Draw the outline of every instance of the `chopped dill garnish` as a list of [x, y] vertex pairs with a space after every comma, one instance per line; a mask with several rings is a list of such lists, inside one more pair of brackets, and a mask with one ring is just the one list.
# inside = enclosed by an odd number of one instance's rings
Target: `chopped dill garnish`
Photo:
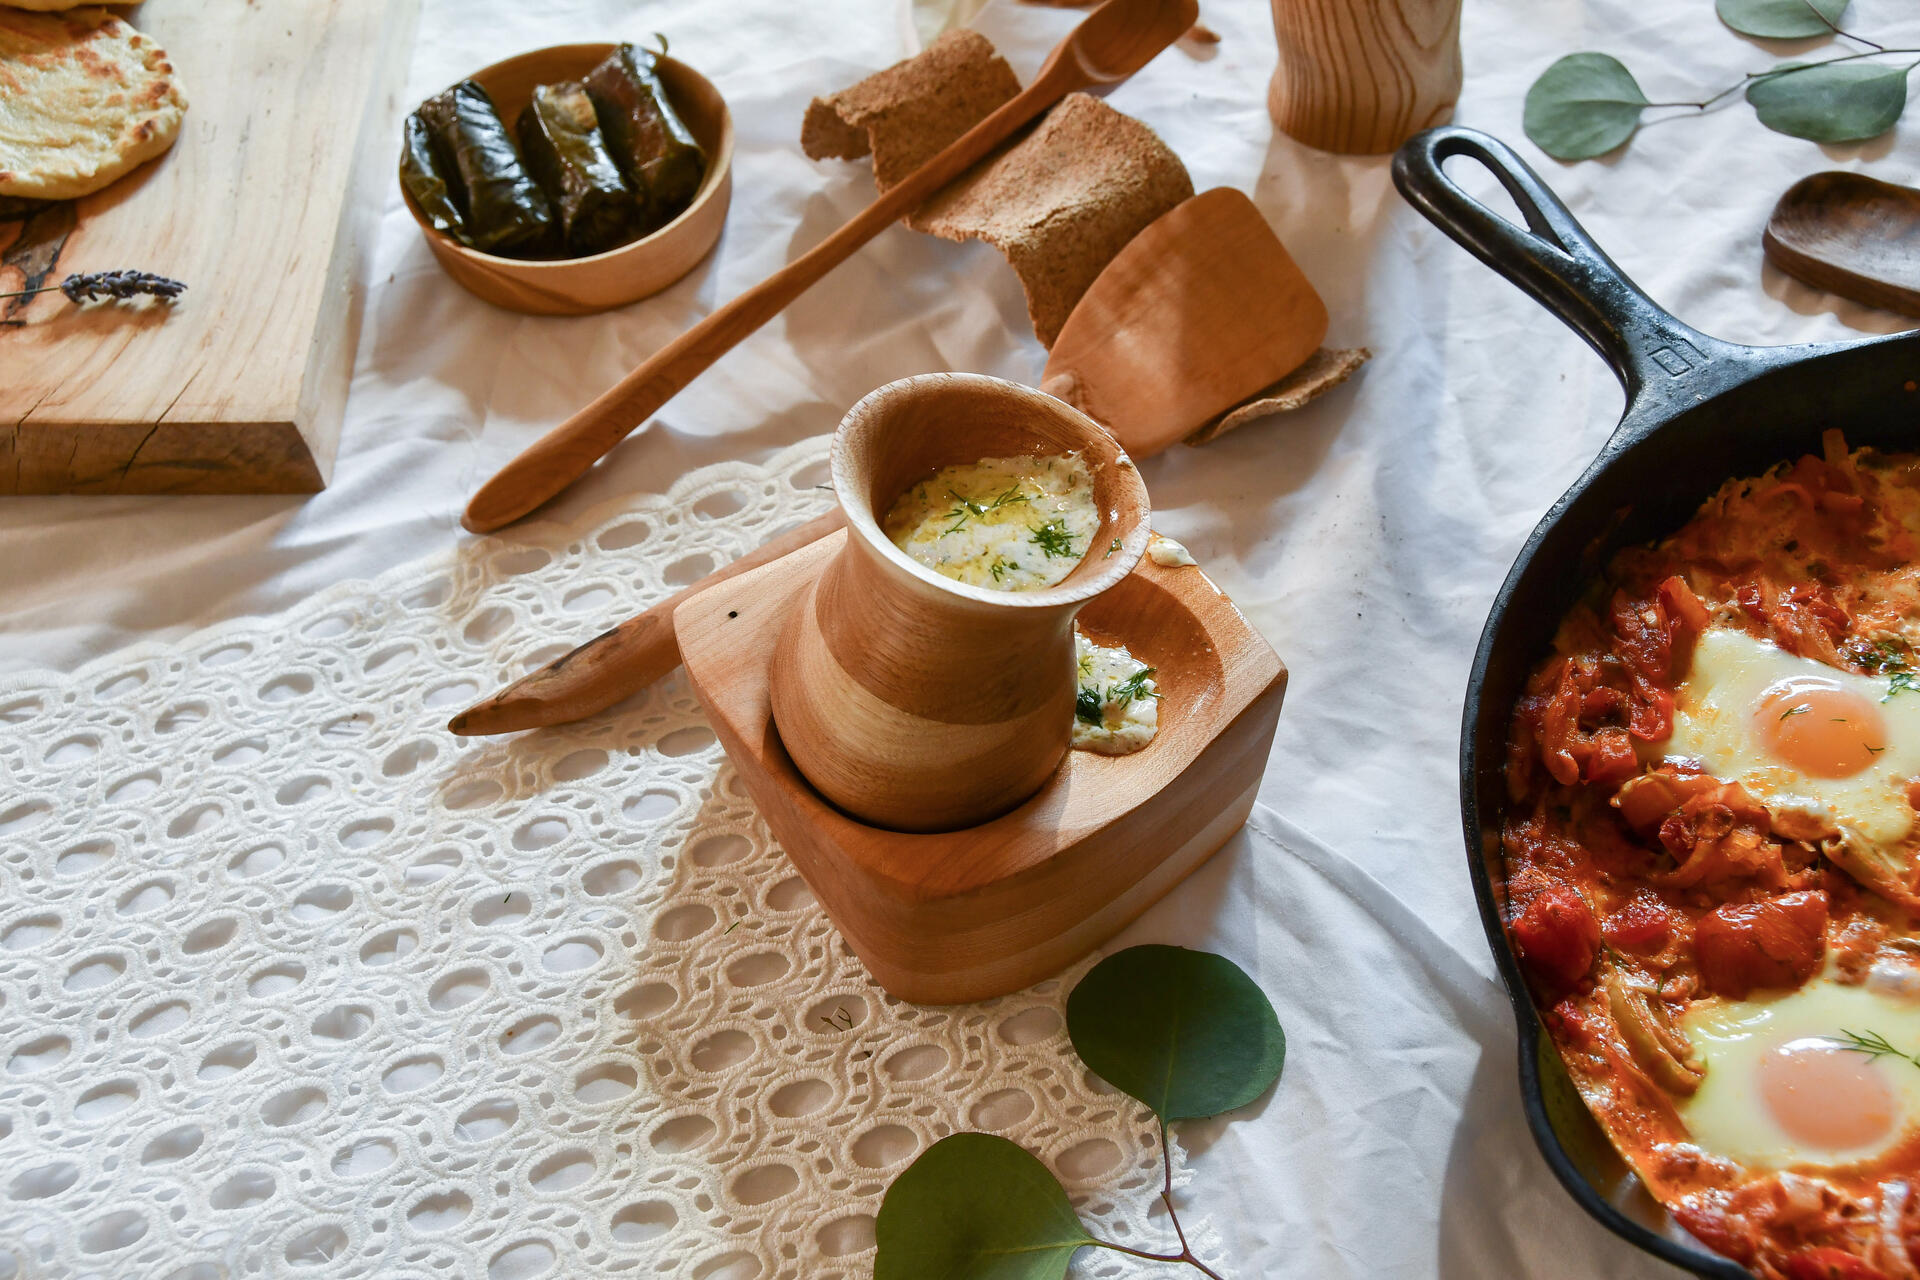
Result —
[[1109, 558], [1119, 550], [1121, 549], [1122, 543], [1121, 539], [1115, 537], [1112, 541], [1103, 558]]
[[1112, 685], [1108, 691], [1108, 699], [1124, 707], [1141, 698], [1160, 698], [1160, 694], [1146, 687], [1146, 683], [1155, 673], [1155, 668], [1147, 667]]
[[1100, 727], [1104, 722], [1102, 701], [1097, 691], [1082, 685], [1077, 692], [1075, 714], [1077, 719], [1091, 726]]
[[1090, 678], [1093, 674], [1093, 659], [1092, 654], [1079, 658], [1077, 665], [1079, 674], [1083, 678]]
[[1871, 754], [1878, 754], [1885, 751], [1888, 748], [1885, 746], [1875, 747], [1867, 745], [1866, 750]]
[[985, 516], [990, 512], [1009, 505], [1030, 502], [1030, 497], [1022, 492], [1017, 483], [983, 505], [962, 495], [949, 487], [947, 491], [957, 504], [944, 518], [954, 521], [940, 536], [945, 536], [963, 529], [971, 518]]
[[1811, 709], [1810, 704], [1801, 704], [1790, 708], [1782, 713], [1778, 718], [1783, 721], [1793, 715], [1808, 713]]
[[1920, 1068], [1920, 1057], [1898, 1050], [1878, 1032], [1857, 1033], [1842, 1030], [1838, 1037], [1828, 1037], [1840, 1043], [1845, 1050], [1864, 1054], [1870, 1059], [1877, 1059], [1884, 1056], [1893, 1056]]
[[1897, 694], [1911, 691], [1920, 692], [1920, 671], [1916, 671], [1904, 646], [1904, 642], [1887, 640], [1874, 641], [1871, 651], [1859, 657], [1860, 664], [1873, 674], [1889, 676], [1888, 692], [1880, 700], [1883, 704]]
[[1049, 558], [1062, 558], [1074, 555], [1070, 533], [1062, 519], [1055, 519], [1032, 531], [1031, 541], [1040, 547]]

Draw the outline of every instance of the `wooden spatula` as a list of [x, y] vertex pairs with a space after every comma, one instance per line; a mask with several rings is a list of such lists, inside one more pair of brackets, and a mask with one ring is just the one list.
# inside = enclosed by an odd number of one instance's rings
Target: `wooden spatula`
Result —
[[1040, 387], [1104, 424], [1136, 457], [1156, 454], [1299, 367], [1323, 343], [1329, 324], [1327, 308], [1251, 200], [1235, 188], [1215, 188], [1185, 201], [1142, 230], [1104, 269], [1073, 309], [1053, 345]]
[[1808, 284], [1870, 306], [1920, 317], [1920, 191], [1845, 170], [1813, 174], [1790, 187], [1777, 203], [1762, 235], [1766, 257], [1780, 270]]
[[521, 518], [561, 492], [712, 363], [778, 313], [837, 264], [955, 178], [1068, 93], [1125, 80], [1173, 42], [1196, 20], [1198, 0], [1105, 0], [1056, 47], [1029, 86], [880, 197], [813, 249], [722, 307], [663, 348], [600, 397], [517, 456], [474, 495], [462, 519], [467, 530], [488, 533]]
[[[1043, 388], [1108, 426], [1132, 456], [1150, 457], [1299, 367], [1320, 346], [1328, 326], [1327, 308], [1251, 201], [1239, 191], [1221, 188], [1191, 198], [1148, 226], [1099, 275], [1064, 324], [1047, 366]], [[680, 664], [671, 618], [675, 607], [709, 585], [767, 563], [839, 528], [844, 521], [837, 507], [598, 636], [456, 716], [447, 727], [458, 735], [492, 735], [564, 723], [597, 713], [646, 687]]]

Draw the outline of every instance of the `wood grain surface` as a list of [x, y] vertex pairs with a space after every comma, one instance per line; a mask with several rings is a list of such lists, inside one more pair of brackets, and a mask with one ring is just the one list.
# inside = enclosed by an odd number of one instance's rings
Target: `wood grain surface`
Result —
[[1073, 309], [1052, 347], [1040, 386], [1105, 425], [1133, 455], [1144, 458], [1165, 449], [1298, 368], [1318, 349], [1329, 327], [1328, 309], [1253, 202], [1237, 189], [1222, 187], [1193, 196], [1150, 224], [1110, 261]]
[[1463, 86], [1459, 28], [1462, 0], [1271, 0], [1280, 58], [1269, 91], [1269, 111], [1279, 128], [1312, 147], [1339, 153], [1380, 154], [1392, 151], [1415, 132], [1447, 121]]
[[[1145, 550], [1149, 534], [1146, 487], [1113, 438], [1084, 414], [1031, 388], [979, 375], [931, 374], [893, 382], [864, 397], [846, 416], [835, 439], [831, 474], [849, 530], [833, 542], [843, 550], [815, 579], [803, 604], [792, 612], [777, 651], [771, 701], [781, 734], [800, 771], [837, 806], [877, 826], [916, 831], [949, 830], [993, 818], [1026, 800], [1054, 772], [1069, 746], [1075, 701], [1073, 620], [1087, 602], [1126, 576]], [[900, 552], [880, 525], [900, 495], [947, 465], [971, 465], [983, 458], [1057, 456], [1077, 452], [1089, 468], [1099, 521], [1071, 572], [1050, 588], [1017, 592], [967, 585], [935, 573]]]
[[[170, 153], [72, 207], [74, 224], [42, 271], [50, 284], [71, 273], [137, 268], [182, 280], [190, 287], [178, 304], [75, 308], [56, 292], [0, 305], [0, 493], [309, 492], [322, 488], [332, 468], [364, 294], [364, 257], [398, 152], [399, 95], [419, 0], [313, 0], [269, 5], [227, 0], [147, 0], [131, 18], [165, 47], [190, 104], [181, 134]], [[41, 235], [40, 227], [0, 222], [0, 290], [23, 287], [18, 249]]]
[[779, 536], [636, 615], [603, 632], [454, 717], [447, 728], [456, 735], [491, 735], [573, 721], [600, 712], [647, 687], [681, 664], [672, 622], [673, 612], [700, 591], [789, 554], [844, 527], [844, 514], [837, 508]]
[[1832, 171], [1812, 175], [1792, 185], [1775, 206], [1762, 236], [1766, 256], [1777, 268], [1806, 283], [1866, 305], [1920, 317], [1920, 189], [1883, 182], [1859, 173]]
[[867, 826], [832, 806], [799, 774], [773, 722], [769, 678], [784, 623], [849, 535], [839, 534], [701, 593], [676, 612], [675, 624], [691, 683], [759, 811], [854, 952], [890, 994], [919, 1003], [964, 1003], [1017, 990], [1056, 973], [1118, 932], [1216, 851], [1245, 821], [1267, 763], [1288, 677], [1282, 662], [1201, 570], [1141, 564], [1082, 610], [1081, 625], [1096, 641], [1123, 644], [1154, 668], [1162, 693], [1159, 734], [1138, 754], [1114, 757], [1073, 750], [1036, 795], [1014, 810], [984, 824], [945, 833], [909, 834]]

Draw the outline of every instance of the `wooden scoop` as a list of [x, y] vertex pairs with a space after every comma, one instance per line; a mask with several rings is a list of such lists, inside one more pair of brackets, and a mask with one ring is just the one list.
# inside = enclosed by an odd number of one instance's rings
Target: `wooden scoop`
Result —
[[1837, 171], [1815, 174], [1796, 183], [1783, 194], [1769, 218], [1762, 240], [1767, 258], [1782, 271], [1810, 285], [1871, 306], [1920, 317], [1920, 191], [1851, 172]]
[[565, 489], [694, 378], [880, 232], [912, 210], [1070, 92], [1125, 80], [1178, 38], [1197, 17], [1197, 0], [1108, 0], [1085, 19], [1050, 55], [1031, 85], [884, 194], [828, 238], [772, 276], [715, 311], [626, 376], [622, 381], [519, 455], [475, 493], [462, 519], [466, 529], [486, 534], [524, 516]]
[[1185, 201], [1142, 230], [1107, 265], [1075, 306], [1053, 345], [1040, 387], [1106, 425], [1130, 452], [1142, 458], [1161, 451], [1299, 367], [1323, 342], [1330, 322], [1326, 306], [1251, 200], [1235, 188], [1215, 188]]
[[[1042, 388], [1108, 426], [1132, 457], [1149, 458], [1294, 370], [1318, 349], [1328, 328], [1328, 310], [1251, 201], [1239, 191], [1221, 188], [1191, 198], [1148, 226], [1105, 268], [1066, 320], [1048, 363]], [[456, 716], [447, 727], [459, 735], [491, 735], [564, 723], [597, 713], [646, 687], [680, 664], [672, 620], [674, 609], [705, 587], [781, 557], [841, 527], [843, 516], [837, 507], [600, 635]]]

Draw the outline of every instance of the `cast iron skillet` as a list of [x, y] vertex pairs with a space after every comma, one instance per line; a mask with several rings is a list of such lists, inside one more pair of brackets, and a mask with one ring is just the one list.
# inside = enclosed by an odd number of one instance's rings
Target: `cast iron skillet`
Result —
[[[1673, 533], [1729, 477], [1757, 475], [1776, 463], [1819, 451], [1822, 429], [1842, 427], [1850, 447], [1920, 448], [1920, 332], [1839, 344], [1755, 348], [1709, 338], [1666, 313], [1623, 275], [1526, 164], [1500, 141], [1477, 131], [1451, 126], [1420, 133], [1402, 146], [1393, 163], [1393, 178], [1404, 197], [1447, 234], [1571, 326], [1607, 361], [1624, 386], [1627, 404], [1620, 424], [1590, 467], [1552, 507], [1530, 536], [1495, 599], [1474, 660], [1465, 699], [1461, 757], [1462, 819], [1479, 913], [1519, 1025], [1521, 1087], [1527, 1119], [1547, 1163], [1572, 1196], [1602, 1224], [1651, 1253], [1699, 1275], [1745, 1280], [1746, 1270], [1695, 1243], [1629, 1177], [1575, 1092], [1542, 1028], [1502, 926], [1499, 882], [1505, 743], [1511, 711], [1531, 668], [1545, 655], [1557, 623], [1616, 550]], [[1467, 157], [1493, 172], [1527, 219], [1524, 229], [1480, 204], [1444, 174], [1441, 163], [1451, 157]]]

